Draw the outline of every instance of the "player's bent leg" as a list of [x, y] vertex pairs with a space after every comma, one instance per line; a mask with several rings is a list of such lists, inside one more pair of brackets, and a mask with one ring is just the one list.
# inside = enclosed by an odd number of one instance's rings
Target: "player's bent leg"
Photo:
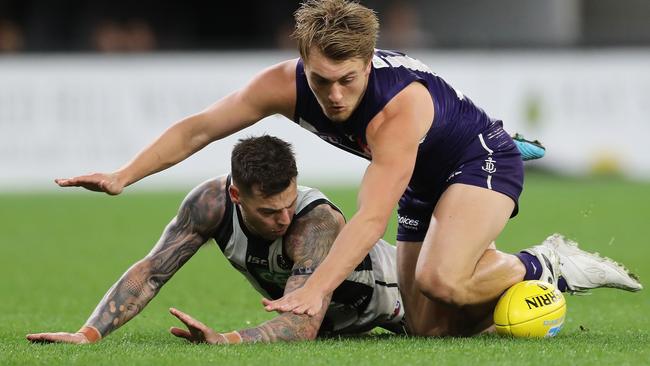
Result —
[[452, 184], [443, 194], [437, 204], [417, 261], [414, 280], [417, 287], [428, 298], [459, 306], [488, 303], [498, 297], [505, 289], [524, 278], [525, 268], [521, 261], [515, 256], [495, 250], [486, 250], [502, 230], [510, 217], [515, 203], [506, 195], [487, 189], [464, 184]]
[[421, 242], [411, 242], [397, 241], [396, 245], [397, 249], [397, 270], [398, 284], [404, 306], [406, 317], [406, 321], [409, 334], [416, 335], [426, 335], [427, 331], [431, 330], [430, 335], [438, 335], [433, 333], [436, 326], [435, 319], [432, 311], [423, 310], [425, 297], [421, 294], [414, 281], [414, 271], [421, 246]]
[[[398, 279], [400, 290], [405, 308], [408, 331], [410, 335], [421, 336], [469, 336], [486, 332], [493, 330], [493, 314], [495, 302], [461, 308], [456, 307], [436, 300], [432, 300], [424, 295], [415, 284], [415, 266], [419, 255], [422, 242], [411, 242], [397, 241], [397, 251]], [[496, 250], [493, 242], [487, 250]]]
[[404, 305], [408, 330], [410, 335], [421, 336], [440, 336], [451, 335], [453, 333], [452, 325], [456, 320], [458, 310], [440, 302], [435, 302], [424, 296], [416, 285], [414, 280], [415, 274], [415, 269], [422, 242], [411, 242], [397, 241], [397, 263], [398, 283]]

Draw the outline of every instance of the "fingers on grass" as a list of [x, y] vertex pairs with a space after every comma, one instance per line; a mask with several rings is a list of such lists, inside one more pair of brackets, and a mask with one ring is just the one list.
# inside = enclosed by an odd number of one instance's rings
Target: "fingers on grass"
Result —
[[170, 330], [170, 334], [171, 332], [174, 336], [190, 340], [192, 339], [192, 337], [191, 333], [183, 329], [176, 327], [171, 327]]

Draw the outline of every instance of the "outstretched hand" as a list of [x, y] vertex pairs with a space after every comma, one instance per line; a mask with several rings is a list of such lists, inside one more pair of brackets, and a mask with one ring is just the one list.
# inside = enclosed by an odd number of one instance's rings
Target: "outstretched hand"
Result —
[[55, 183], [62, 187], [72, 187], [70, 186], [82, 187], [88, 190], [100, 192], [104, 192], [110, 195], [117, 195], [121, 193], [124, 187], [124, 183], [119, 180], [117, 174], [94, 173], [94, 174], [79, 176], [71, 178], [61, 178], [55, 179]]
[[25, 337], [31, 342], [36, 343], [63, 343], [80, 344], [84, 344], [91, 343], [89, 339], [82, 333], [74, 333], [58, 332], [56, 333], [45, 333], [29, 334]]
[[286, 294], [282, 297], [276, 300], [271, 300], [264, 298], [262, 302], [266, 311], [275, 311], [279, 313], [292, 312], [297, 315], [304, 314], [311, 316], [317, 315], [321, 310], [325, 295], [321, 292], [316, 290], [312, 290], [306, 287], [302, 287], [297, 289], [290, 293]]
[[169, 332], [178, 337], [183, 338], [193, 343], [225, 344], [228, 343], [224, 335], [216, 332], [215, 331], [189, 315], [175, 308], [170, 308], [170, 313], [178, 318], [182, 322], [185, 324], [188, 330], [176, 327], [171, 327]]

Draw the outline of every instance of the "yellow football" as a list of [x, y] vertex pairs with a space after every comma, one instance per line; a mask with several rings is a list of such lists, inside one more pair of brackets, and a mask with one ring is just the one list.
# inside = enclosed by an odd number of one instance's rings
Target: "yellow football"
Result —
[[564, 322], [566, 311], [566, 303], [562, 293], [549, 283], [536, 281], [523, 281], [512, 286], [502, 295], [497, 304], [494, 313], [494, 318], [497, 334], [517, 337], [532, 338], [553, 337], [559, 332]]

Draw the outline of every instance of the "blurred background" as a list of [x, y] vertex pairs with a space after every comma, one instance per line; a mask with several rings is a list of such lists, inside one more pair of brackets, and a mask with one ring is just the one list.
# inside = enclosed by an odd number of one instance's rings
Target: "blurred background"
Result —
[[[227, 49], [269, 49], [294, 47], [287, 37], [293, 26], [292, 14], [300, 2], [287, 0], [227, 2], [200, 0], [127, 1], [123, 0], [1, 0], [0, 8], [0, 49], [5, 52], [124, 52], [220, 50]], [[650, 4], [644, 0], [496, 0], [488, 2], [465, 0], [399, 0], [395, 1], [361, 1], [378, 12], [382, 21], [381, 46], [392, 48], [452, 48], [555, 47], [644, 46], [650, 43]]]
[[[51, 178], [118, 168], [173, 122], [208, 105], [244, 84], [260, 69], [298, 54], [290, 37], [297, 0], [223, 2], [200, 0], [179, 1], [73, 0], [0, 0], [0, 165], [0, 189], [52, 189]], [[493, 0], [485, 3], [466, 0], [361, 1], [378, 12], [381, 24], [379, 47], [403, 50], [418, 58], [493, 116], [504, 121], [507, 129], [541, 141], [549, 148], [546, 159], [528, 166], [569, 175], [619, 175], [642, 180], [650, 179], [650, 158], [644, 137], [650, 134], [650, 0]], [[181, 185], [227, 171], [231, 143], [240, 136], [268, 132], [295, 142], [304, 181], [337, 184], [357, 183], [366, 163], [316, 141], [315, 137], [275, 116], [223, 142], [215, 144], [172, 170], [149, 179], [152, 185]]]

